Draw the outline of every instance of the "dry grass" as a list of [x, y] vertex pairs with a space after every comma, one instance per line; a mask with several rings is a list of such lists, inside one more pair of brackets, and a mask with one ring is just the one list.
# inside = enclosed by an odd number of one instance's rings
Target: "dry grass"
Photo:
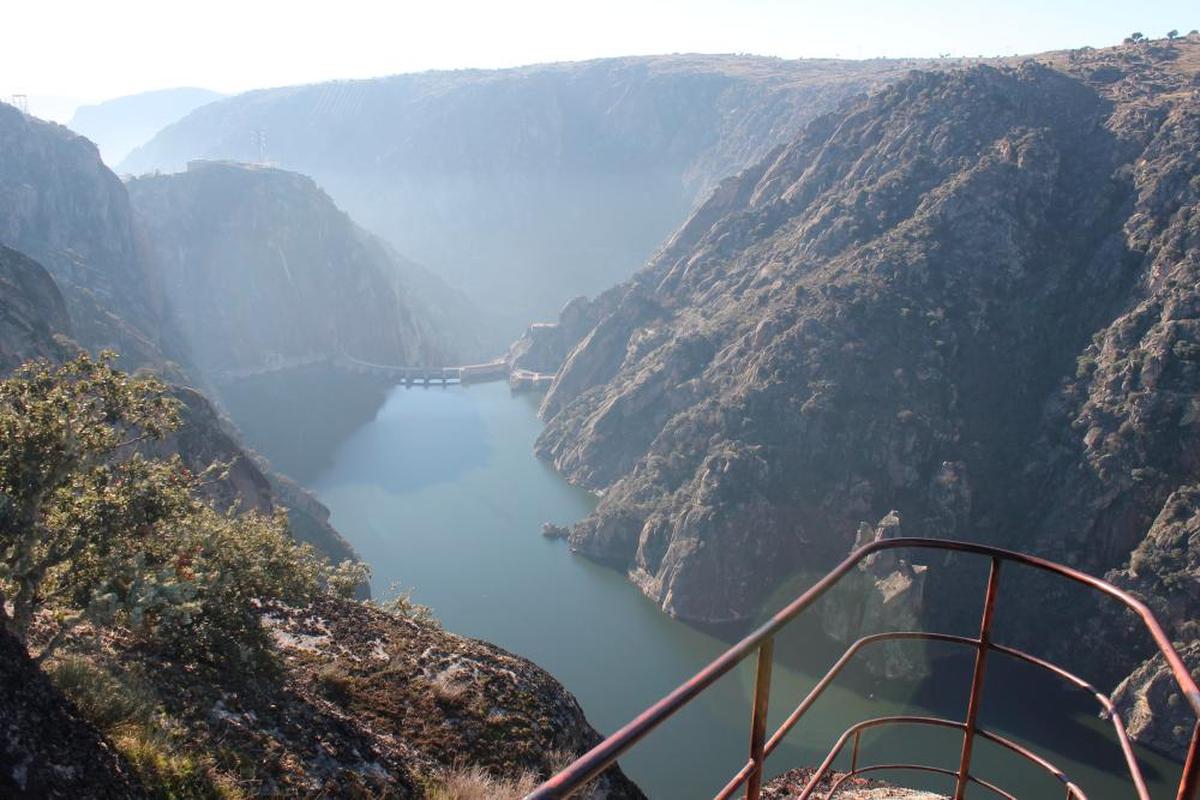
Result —
[[[540, 785], [541, 780], [536, 773], [527, 770], [515, 776], [497, 777], [481, 767], [460, 765], [440, 775], [437, 781], [429, 791], [428, 800], [520, 800]], [[575, 758], [574, 754], [563, 751], [552, 751], [547, 754], [550, 773], [554, 774], [569, 765]], [[594, 781], [581, 789], [576, 796], [583, 800], [599, 800], [594, 793]]]
[[539, 781], [536, 775], [530, 772], [524, 772], [514, 777], [497, 777], [478, 766], [455, 768], [441, 775], [439, 780], [431, 789], [428, 795], [430, 800], [520, 800], [538, 786]]
[[464, 702], [470, 690], [469, 680], [464, 680], [461, 675], [451, 670], [447, 670], [440, 673], [429, 681], [430, 688], [438, 699], [447, 703], [460, 704]]
[[247, 796], [230, 776], [221, 774], [212, 755], [194, 749], [166, 728], [158, 713], [158, 699], [149, 683], [128, 672], [111, 672], [81, 656], [65, 656], [57, 659], [48, 666], [47, 673], [51, 680], [75, 705], [81, 714], [99, 728], [127, 760], [142, 783], [156, 797], [179, 798], [183, 800], [238, 800]]

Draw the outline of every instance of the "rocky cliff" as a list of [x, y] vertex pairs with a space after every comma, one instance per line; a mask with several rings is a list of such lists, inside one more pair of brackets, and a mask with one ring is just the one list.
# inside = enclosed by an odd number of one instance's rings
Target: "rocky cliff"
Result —
[[385, 245], [359, 228], [307, 177], [275, 169], [228, 163], [196, 162], [185, 173], [141, 178], [127, 184], [139, 224], [145, 234], [164, 294], [200, 368], [208, 375], [265, 367], [295, 359], [345, 355], [382, 364], [440, 363], [445, 357], [436, 332], [403, 283], [402, 266]]
[[268, 465], [256, 463], [204, 395], [183, 384], [204, 382], [161, 288], [160, 271], [135, 222], [125, 187], [100, 161], [94, 145], [62, 127], [32, 118], [0, 103], [0, 245], [0, 369], [4, 374], [31, 357], [68, 357], [81, 346], [92, 351], [110, 347], [120, 354], [119, 366], [129, 371], [147, 367], [180, 384], [173, 391], [182, 404], [184, 428], [157, 448], [156, 455], [179, 453], [192, 468], [202, 469], [217, 460], [230, 466], [228, 477], [209, 489], [221, 506], [268, 511], [278, 506], [287, 506], [295, 532], [337, 561], [354, 556], [351, 548], [328, 522], [328, 512], [298, 487], [272, 489]]
[[[723, 182], [568, 354], [542, 409], [549, 422], [536, 450], [575, 483], [604, 492], [599, 505], [570, 535], [573, 548], [619, 567], [669, 613], [704, 623], [751, 618], [770, 588], [801, 567], [825, 567], [850, 549], [858, 526], [896, 510], [910, 535], [970, 538], [1041, 552], [1100, 574], [1125, 566], [1173, 491], [1195, 481], [1200, 440], [1198, 345], [1200, 238], [1200, 102], [1196, 88], [1200, 43], [1182, 41], [1061, 54], [1010, 68], [979, 67], [940, 74], [918, 73], [808, 125], [799, 136], [735, 178]], [[924, 605], [943, 609], [962, 587], [932, 565]], [[1114, 659], [1092, 660], [1114, 680], [1148, 654], [1144, 643]], [[1178, 631], [1199, 609], [1182, 601], [1161, 611]], [[1015, 612], [1026, 641], [1046, 638], [1026, 612]], [[1182, 569], [1178, 579], [1195, 591], [1196, 571]]]
[[23, 114], [10, 106], [0, 104], [0, 242], [40, 262], [53, 276], [66, 301], [76, 341], [90, 349], [112, 348], [123, 354], [125, 367], [147, 366], [171, 372], [170, 361], [187, 363], [186, 351], [168, 321], [157, 276], [140, 245], [126, 191], [116, 176], [103, 165], [94, 144], [64, 128]]
[[[284, 796], [421, 798], [445, 796], [432, 791], [451, 773], [472, 766], [498, 777], [532, 776], [539, 780], [600, 741], [573, 697], [549, 675], [530, 662], [486, 643], [449, 633], [418, 613], [387, 613], [375, 607], [328, 596], [304, 608], [273, 605], [262, 609], [262, 618], [272, 640], [275, 662], [272, 669], [220, 669], [216, 665], [186, 666], [153, 648], [133, 646], [121, 630], [83, 629], [68, 642], [63, 661], [85, 660], [88, 670], [117, 677], [117, 693], [132, 683], [153, 712], [152, 725], [161, 727], [195, 759], [210, 759], [208, 780], [217, 785], [237, 785], [233, 797]], [[616, 766], [599, 777], [585, 797], [637, 800], [644, 797]]]
[[63, 343], [57, 338], [70, 335], [70, 323], [65, 302], [54, 280], [40, 264], [16, 251], [0, 244], [0, 371], [8, 371], [27, 360], [40, 357], [55, 358], [62, 356]]
[[313, 176], [354, 218], [485, 306], [504, 314], [508, 342], [528, 320], [545, 319], [574, 295], [597, 292], [630, 275], [719, 179], [754, 162], [773, 146], [790, 139], [807, 120], [834, 107], [844, 98], [899, 75], [914, 62], [786, 61], [759, 57], [683, 55], [612, 59], [491, 71], [434, 72], [250, 92], [200, 108], [133, 153], [120, 167], [122, 171], [180, 170], [193, 158], [262, 160]]

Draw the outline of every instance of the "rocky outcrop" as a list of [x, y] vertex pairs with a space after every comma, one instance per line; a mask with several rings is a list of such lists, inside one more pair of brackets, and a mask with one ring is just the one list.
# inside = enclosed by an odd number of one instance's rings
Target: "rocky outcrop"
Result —
[[[580, 754], [600, 741], [573, 697], [549, 675], [530, 662], [486, 643], [449, 633], [419, 615], [393, 614], [364, 604], [327, 597], [305, 608], [274, 606], [262, 610], [277, 656], [275, 669], [246, 670], [185, 667], [146, 648], [130, 648], [119, 632], [84, 630], [67, 645], [102, 668], [145, 675], [170, 725], [182, 731], [198, 752], [232, 751], [255, 770], [238, 776], [238, 783], [249, 795], [424, 798], [444, 771], [474, 765], [505, 777], [529, 772], [544, 778], [565, 759]], [[642, 794], [615, 766], [599, 778], [591, 797], [641, 799]], [[103, 648], [89, 647], [99, 637]]]
[[0, 793], [11, 798], [66, 798], [91, 797], [118, 800], [147, 796], [131, 773], [129, 766], [95, 727], [83, 719], [72, 705], [51, 683], [45, 674], [31, 661], [22, 644], [6, 631], [0, 629]]
[[[1195, 154], [1200, 148], [1200, 43], [1182, 42], [1063, 54], [1009, 68], [978, 67], [944, 74], [917, 73], [806, 127], [799, 137], [716, 190], [641, 273], [618, 289], [618, 301], [569, 353], [542, 408], [549, 422], [535, 449], [569, 479], [603, 494], [595, 512], [571, 531], [574, 549], [620, 568], [669, 613], [702, 623], [747, 620], [774, 586], [801, 569], [824, 570], [851, 547], [858, 522], [898, 510], [910, 535], [968, 538], [1040, 553], [1099, 574], [1144, 562], [1137, 549], [1172, 493], [1196, 482], [1200, 384], [1200, 180]], [[1098, 682], [1116, 682], [1150, 655], [1146, 642], [1113, 647], [1114, 628], [1089, 610], [1057, 618], [1033, 610], [1082, 608], [1039, 591], [1024, 591], [1015, 572], [1010, 578], [1012, 644], [1067, 642], [1053, 654]], [[968, 575], [953, 558], [930, 566], [924, 622], [939, 627], [956, 620]], [[1177, 606], [1159, 609], [1170, 620], [1195, 619], [1198, 608], [1186, 592], [1165, 591]], [[1175, 568], [1161, 561], [1133, 572], [1166, 573]], [[1051, 637], [1070, 624], [1079, 635]]]
[[286, 171], [231, 163], [196, 162], [185, 173], [145, 177], [128, 183], [130, 196], [174, 316], [201, 370], [215, 377], [293, 361], [346, 355], [369, 362], [398, 365], [445, 363], [441, 331], [436, 331], [403, 284], [402, 266], [384, 244], [355, 225], [310, 178]]
[[69, 335], [70, 325], [65, 302], [54, 281], [40, 264], [16, 251], [0, 245], [0, 372], [7, 372], [26, 360], [39, 357], [54, 358], [61, 356], [63, 344], [57, 337]]
[[[945, 800], [945, 796], [926, 791], [906, 788], [880, 781], [855, 776], [845, 781], [836, 796], [848, 800]], [[789, 771], [773, 779], [763, 786], [762, 795], [763, 800], [793, 800], [798, 797], [813, 775], [814, 770], [802, 768]], [[821, 797], [832, 788], [833, 782], [843, 777], [843, 773], [834, 773], [828, 778], [820, 782], [814, 794]]]
[[1149, 606], [1170, 637], [1176, 640], [1188, 641], [1200, 638], [1200, 623], [1195, 610], [1200, 607], [1200, 485], [1192, 484], [1178, 489], [1170, 495], [1143, 539], [1138, 545], [1123, 568], [1111, 571], [1105, 576], [1108, 581], [1131, 592]]
[[[1104, 576], [1108, 581], [1132, 593], [1149, 606], [1172, 640], [1182, 644], [1180, 654], [1193, 675], [1200, 674], [1200, 623], [1196, 614], [1200, 606], [1200, 485], [1192, 484], [1172, 492], [1127, 565]], [[1186, 703], [1164, 658], [1156, 653], [1134, 669], [1120, 684], [1112, 697], [1131, 734], [1142, 743], [1182, 760], [1196, 719], [1191, 707]], [[1109, 626], [1108, 646], [1128, 652], [1144, 652], [1147, 633], [1131, 617], [1109, 613], [1100, 616], [1101, 623]], [[1118, 659], [1126, 667], [1127, 659]]]
[[258, 91], [206, 105], [160, 133], [121, 164], [121, 172], [178, 171], [194, 158], [261, 161], [256, 135], [265, 135], [265, 155], [274, 163], [312, 176], [357, 220], [467, 294], [477, 304], [504, 314], [499, 342], [507, 343], [531, 320], [545, 319], [572, 296], [597, 293], [630, 275], [720, 179], [759, 160], [771, 147], [789, 140], [809, 120], [849, 97], [902, 74], [918, 61], [793, 61], [745, 56], [676, 55], [610, 59], [486, 71], [433, 72]]
[[[1161, 655], [1155, 655], [1144, 662], [1119, 684], [1112, 698], [1117, 710], [1121, 715], [1130, 736], [1143, 745], [1156, 750], [1180, 761], [1184, 760], [1196, 723], [1196, 715], [1180, 693], [1172, 672]], [[1193, 675], [1200, 671], [1200, 641], [1192, 638], [1179, 652]]]
[[[924, 584], [928, 566], [911, 564], [894, 550], [886, 550], [869, 556], [839, 582], [822, 603], [821, 627], [830, 638], [848, 645], [863, 636], [879, 632], [921, 630], [924, 613]], [[869, 674], [878, 678], [916, 680], [928, 675], [928, 664], [921, 641], [887, 641], [869, 646], [858, 658]], [[902, 536], [900, 517], [893, 511], [874, 528], [861, 522], [853, 550], [872, 542]]]
[[511, 368], [540, 373], [556, 373], [575, 344], [589, 331], [610, 308], [616, 294], [611, 292], [592, 300], [582, 296], [574, 298], [565, 305], [555, 322], [530, 324], [523, 336], [510, 347], [506, 357]]

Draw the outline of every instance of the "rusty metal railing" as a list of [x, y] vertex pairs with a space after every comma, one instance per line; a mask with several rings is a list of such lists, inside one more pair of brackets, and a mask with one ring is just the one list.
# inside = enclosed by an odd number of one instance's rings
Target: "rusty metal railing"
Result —
[[[963, 800], [967, 785], [976, 785], [999, 797], [1015, 800], [1014, 795], [970, 773], [975, 740], [981, 738], [1015, 753], [1057, 779], [1064, 787], [1066, 800], [1087, 800], [1085, 793], [1053, 764], [1030, 749], [977, 725], [989, 655], [994, 651], [1036, 666], [1093, 695], [1111, 721], [1138, 800], [1151, 800], [1124, 723], [1109, 697], [1083, 679], [1056, 665], [1022, 651], [993, 642], [991, 633], [1002, 563], [1011, 562], [1042, 570], [1091, 588], [1124, 604], [1139, 617], [1168, 665], [1185, 700], [1200, 720], [1200, 690], [1152, 612], [1134, 596], [1088, 574], [1036, 557], [974, 543], [917, 538], [898, 538], [875, 541], [857, 550], [804, 593], [677, 688], [529, 794], [525, 800], [547, 800], [569, 797], [615, 762], [626, 751], [750, 655], [758, 653], [748, 761], [715, 796], [716, 800], [727, 800], [745, 785], [747, 800], [759, 800], [766, 760], [861, 648], [886, 640], [917, 639], [955, 643], [976, 649], [966, 718], [962, 722], [923, 716], [892, 716], [860, 721], [844, 732], [802, 790], [798, 800], [808, 800], [825, 780], [832, 782], [824, 797], [831, 798], [850, 777], [885, 770], [913, 770], [955, 778], [954, 800]], [[938, 549], [969, 553], [989, 557], [990, 567], [979, 634], [976, 638], [931, 632], [901, 631], [868, 635], [853, 643], [769, 738], [765, 737], [775, 634], [820, 598], [861, 561], [876, 552], [899, 548]], [[921, 725], [961, 730], [962, 740], [957, 770], [918, 764], [880, 764], [859, 766], [859, 741], [864, 730], [891, 725]], [[1176, 794], [1177, 800], [1200, 800], [1200, 721], [1194, 727]], [[833, 779], [830, 771], [838, 756], [852, 740], [851, 770]]]

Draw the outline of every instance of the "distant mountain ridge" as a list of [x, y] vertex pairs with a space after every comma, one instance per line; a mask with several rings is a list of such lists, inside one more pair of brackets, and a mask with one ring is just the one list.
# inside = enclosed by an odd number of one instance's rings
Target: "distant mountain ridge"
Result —
[[165, 126], [178, 120], [197, 107], [221, 98], [222, 94], [207, 89], [192, 87], [182, 87], [145, 92], [116, 98], [77, 108], [67, 125], [72, 130], [95, 142], [105, 163], [114, 168], [136, 147], [146, 142]]
[[463, 291], [479, 305], [506, 315], [502, 345], [531, 320], [549, 317], [574, 295], [597, 292], [631, 274], [718, 180], [760, 159], [770, 148], [790, 139], [808, 120], [924, 61], [787, 61], [762, 57], [680, 55], [621, 58], [496, 70], [436, 72], [255, 91], [206, 105], [164, 130], [120, 164], [123, 173], [181, 170], [194, 158], [258, 161], [260, 140], [270, 163], [313, 176], [356, 220]]

